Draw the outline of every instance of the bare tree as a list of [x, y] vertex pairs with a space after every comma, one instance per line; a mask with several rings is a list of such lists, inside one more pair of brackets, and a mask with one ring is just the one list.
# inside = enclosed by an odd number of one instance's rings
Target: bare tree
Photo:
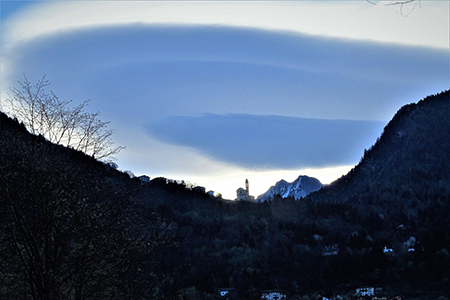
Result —
[[0, 299], [65, 300], [118, 299], [154, 299], [154, 294], [158, 293], [161, 283], [156, 263], [157, 254], [166, 245], [171, 243], [171, 224], [146, 209], [142, 202], [140, 185], [131, 180], [126, 180], [116, 172], [110, 172], [82, 156], [75, 160], [69, 152], [58, 147], [56, 152], [39, 138], [32, 137], [17, 123], [5, 118], [0, 141]]
[[104, 122], [99, 119], [100, 112], [92, 113], [84, 111], [89, 102], [89, 99], [76, 106], [72, 107], [69, 106], [72, 100], [66, 101], [60, 100], [51, 90], [48, 94], [45, 89], [50, 84], [45, 75], [33, 86], [24, 74], [24, 81], [18, 81], [19, 88], [13, 87], [5, 100], [9, 107], [9, 111], [12, 116], [23, 122], [29, 131], [34, 134], [39, 134], [43, 136], [53, 143], [60, 144], [83, 152], [97, 159], [111, 160], [113, 156], [121, 151], [124, 147], [113, 147], [112, 136], [114, 130], [107, 129], [107, 125], [111, 122]]

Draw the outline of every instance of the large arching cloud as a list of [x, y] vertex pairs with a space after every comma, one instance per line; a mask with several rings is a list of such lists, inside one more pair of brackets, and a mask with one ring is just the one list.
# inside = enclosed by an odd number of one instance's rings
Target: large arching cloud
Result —
[[74, 32], [29, 42], [13, 63], [15, 67], [9, 77], [17, 79], [24, 73], [31, 78], [38, 78], [46, 73], [65, 98], [93, 98], [103, 110], [120, 108], [127, 112], [150, 118], [167, 115], [202, 113], [229, 113], [272, 114], [314, 118], [388, 120], [396, 110], [412, 95], [431, 93], [443, 88], [448, 82], [448, 56], [447, 51], [358, 42], [294, 34], [222, 27], [208, 27], [126, 26]]
[[286, 169], [356, 164], [365, 146], [369, 147], [381, 133], [381, 123], [356, 121], [331, 121], [325, 119], [371, 120], [388, 120], [410, 95], [427, 94], [445, 87], [448, 82], [448, 56], [445, 51], [342, 40], [297, 34], [225, 27], [123, 26], [77, 31], [30, 42], [13, 64], [17, 67], [11, 75], [19, 79], [24, 72], [30, 78], [38, 78], [46, 73], [61, 97], [81, 101], [92, 97], [92, 109], [102, 111], [115, 125], [122, 143], [129, 144], [134, 134], [146, 126], [151, 138], [174, 145], [187, 146], [215, 159], [254, 168]]

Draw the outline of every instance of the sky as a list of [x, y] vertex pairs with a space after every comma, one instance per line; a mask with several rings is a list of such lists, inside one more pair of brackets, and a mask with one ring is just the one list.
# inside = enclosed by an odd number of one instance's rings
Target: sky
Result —
[[116, 156], [119, 169], [142, 175], [187, 181], [222, 194], [225, 199], [236, 199], [236, 190], [250, 180], [250, 194], [258, 196], [281, 179], [293, 181], [300, 175], [312, 176], [327, 184], [345, 174], [358, 163], [365, 150], [374, 144], [388, 122], [400, 107], [449, 88], [449, 1], [418, 0], [404, 5], [390, 5], [392, 1], [339, 0], [291, 1], [6, 1], [1, 0], [1, 91], [2, 103], [9, 89], [25, 76], [33, 83], [44, 76], [51, 81], [51, 89], [59, 98], [80, 103], [91, 98], [88, 110], [101, 112], [101, 119], [111, 121], [110, 128], [115, 129], [114, 142], [127, 148]]

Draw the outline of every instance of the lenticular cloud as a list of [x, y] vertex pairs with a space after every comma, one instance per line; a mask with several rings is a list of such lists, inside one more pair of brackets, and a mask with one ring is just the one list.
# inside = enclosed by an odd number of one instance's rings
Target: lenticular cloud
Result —
[[336, 120], [310, 119], [275, 116], [261, 116], [242, 114], [220, 115], [208, 114], [194, 117], [179, 116], [167, 117], [163, 119], [149, 124], [146, 129], [151, 136], [167, 143], [195, 148], [216, 159], [237, 164], [248, 168], [273, 169], [287, 169], [310, 168], [341, 165], [345, 164], [349, 165], [356, 164], [358, 158], [362, 156], [364, 149], [370, 147], [381, 133], [384, 122]]
[[[58, 97], [79, 101], [92, 99], [90, 107], [93, 111], [100, 110], [116, 129], [119, 144], [138, 145], [132, 138], [147, 133], [149, 148], [158, 147], [160, 141], [177, 146], [190, 147], [218, 160], [254, 168], [285, 169], [355, 164], [362, 155], [364, 148], [370, 147], [381, 132], [380, 123], [363, 120], [389, 120], [398, 108], [411, 99], [408, 94], [426, 95], [448, 87], [448, 54], [444, 51], [360, 42], [281, 32], [214, 26], [183, 26], [115, 25], [60, 33], [31, 40], [19, 47], [16, 54], [9, 57], [8, 66], [12, 66], [2, 81], [12, 83], [26, 74], [32, 82], [47, 74]], [[149, 163], [157, 156], [145, 155]], [[328, 121], [331, 119], [346, 119], [355, 121]]]

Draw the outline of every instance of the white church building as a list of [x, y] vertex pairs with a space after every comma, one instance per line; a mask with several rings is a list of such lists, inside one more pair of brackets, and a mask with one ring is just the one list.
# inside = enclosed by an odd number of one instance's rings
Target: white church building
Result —
[[237, 193], [237, 197], [236, 200], [239, 201], [255, 201], [255, 197], [254, 196], [250, 196], [249, 191], [249, 184], [248, 179], [246, 179], [245, 184], [246, 188], [238, 188], [236, 192]]

